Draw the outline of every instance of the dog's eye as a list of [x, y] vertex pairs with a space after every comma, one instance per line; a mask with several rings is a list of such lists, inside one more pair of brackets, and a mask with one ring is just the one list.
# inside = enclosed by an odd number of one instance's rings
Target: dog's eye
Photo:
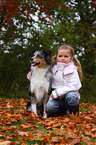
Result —
[[37, 57], [37, 58], [41, 59], [42, 57], [42, 56], [38, 54]]

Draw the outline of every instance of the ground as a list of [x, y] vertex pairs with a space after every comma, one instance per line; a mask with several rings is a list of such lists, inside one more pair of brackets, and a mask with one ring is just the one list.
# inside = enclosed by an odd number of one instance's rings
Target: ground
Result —
[[96, 105], [85, 103], [80, 104], [80, 106], [79, 117], [72, 115], [74, 114], [67, 116], [53, 117], [47, 118], [45, 119], [40, 116], [37, 116], [33, 113], [26, 111], [26, 104], [28, 100], [24, 100], [23, 98], [17, 100], [15, 99], [4, 99], [0, 98], [0, 145], [33, 145], [31, 144], [40, 145], [59, 145], [57, 144], [66, 145], [96, 145]]

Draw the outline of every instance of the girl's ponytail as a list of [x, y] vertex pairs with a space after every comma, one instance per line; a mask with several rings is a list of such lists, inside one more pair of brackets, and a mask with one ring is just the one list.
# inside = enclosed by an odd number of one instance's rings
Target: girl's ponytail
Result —
[[80, 62], [77, 58], [73, 58], [74, 65], [76, 66], [78, 70], [77, 69], [78, 73], [79, 76], [81, 82], [82, 81], [82, 77], [83, 73], [82, 75], [82, 70]]

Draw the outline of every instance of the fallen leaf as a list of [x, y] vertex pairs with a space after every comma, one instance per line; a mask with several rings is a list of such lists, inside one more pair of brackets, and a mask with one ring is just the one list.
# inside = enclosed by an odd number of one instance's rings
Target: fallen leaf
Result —
[[53, 144], [58, 143], [60, 142], [60, 139], [57, 137], [52, 137], [51, 139], [51, 143], [55, 143]]
[[77, 138], [72, 141], [72, 145], [74, 145], [78, 143], [80, 143], [80, 138]]
[[24, 131], [20, 132], [22, 131], [17, 132], [22, 136], [24, 135], [28, 136], [28, 132], [22, 132]]
[[0, 142], [0, 145], [10, 145], [11, 141], [2, 141], [4, 142]]
[[4, 131], [8, 130], [8, 128], [4, 126], [0, 128]]
[[10, 113], [6, 113], [7, 117], [11, 117], [12, 115]]
[[21, 128], [27, 128], [31, 127], [29, 123], [29, 125], [24, 125], [24, 124], [19, 127]]
[[24, 140], [27, 140], [28, 138], [28, 134], [24, 134], [20, 137]]
[[62, 125], [58, 124], [60, 123], [52, 125], [51, 129], [52, 128], [56, 128]]
[[28, 133], [28, 137], [31, 137], [29, 138], [33, 137], [32, 132], [28, 132], [27, 135]]
[[41, 133], [42, 133], [44, 132], [40, 129], [38, 129], [34, 132]]

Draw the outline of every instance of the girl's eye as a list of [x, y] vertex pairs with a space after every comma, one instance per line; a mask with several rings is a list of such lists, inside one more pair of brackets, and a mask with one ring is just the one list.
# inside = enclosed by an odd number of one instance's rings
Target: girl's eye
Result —
[[69, 57], [67, 55], [64, 57]]
[[59, 55], [59, 57], [62, 57], [62, 55]]

